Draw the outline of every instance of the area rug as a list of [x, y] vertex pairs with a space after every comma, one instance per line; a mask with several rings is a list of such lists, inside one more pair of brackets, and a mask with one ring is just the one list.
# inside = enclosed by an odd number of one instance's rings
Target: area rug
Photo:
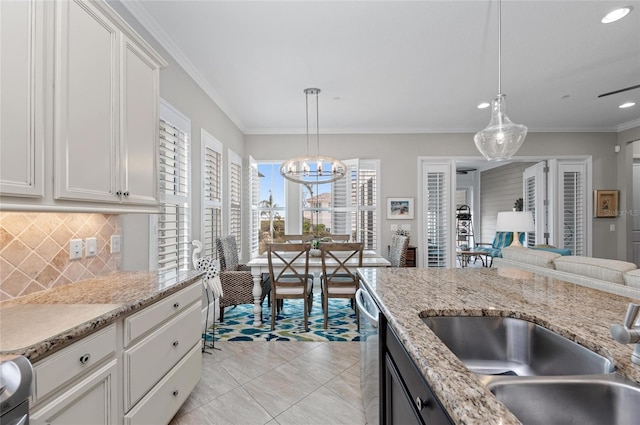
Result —
[[227, 307], [225, 310], [223, 323], [216, 323], [215, 327], [209, 329], [206, 336], [206, 340], [223, 341], [313, 341], [317, 342], [336, 341], [360, 341], [360, 335], [357, 330], [356, 315], [348, 299], [329, 299], [329, 317], [328, 328], [324, 329], [324, 317], [319, 297], [314, 301], [309, 321], [309, 332], [305, 331], [303, 323], [303, 300], [285, 300], [284, 307], [277, 316], [274, 331], [270, 331], [270, 318], [271, 310], [265, 299], [263, 306], [263, 324], [259, 327], [253, 327], [253, 305], [239, 305], [235, 307]]

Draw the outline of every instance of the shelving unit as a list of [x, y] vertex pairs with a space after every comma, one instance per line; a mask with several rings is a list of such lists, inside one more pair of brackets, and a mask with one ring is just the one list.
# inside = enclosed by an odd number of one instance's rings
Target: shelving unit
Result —
[[469, 205], [461, 205], [456, 211], [456, 247], [461, 251], [470, 249], [475, 245], [474, 237], [474, 233], [471, 213]]

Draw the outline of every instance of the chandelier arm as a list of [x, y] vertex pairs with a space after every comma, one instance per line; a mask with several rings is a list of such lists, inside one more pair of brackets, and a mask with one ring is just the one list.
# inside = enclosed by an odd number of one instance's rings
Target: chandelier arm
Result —
[[307, 157], [309, 154], [309, 112], [308, 97], [309, 93], [305, 90], [305, 99], [306, 107], [305, 111], [306, 115], [306, 137], [307, 153]]

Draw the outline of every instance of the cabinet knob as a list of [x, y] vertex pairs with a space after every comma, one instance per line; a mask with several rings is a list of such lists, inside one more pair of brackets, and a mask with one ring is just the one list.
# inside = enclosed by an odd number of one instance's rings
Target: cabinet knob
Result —
[[87, 354], [82, 355], [79, 360], [83, 365], [88, 363], [90, 360], [91, 356], [88, 352]]
[[127, 197], [131, 194], [127, 191], [126, 191], [122, 194], [126, 197]]
[[172, 393], [173, 396], [176, 397], [178, 396], [179, 392], [179, 390], [174, 390]]
[[123, 194], [123, 192], [121, 191], [117, 191], [116, 194], [118, 196], [122, 196]]
[[174, 308], [179, 308], [180, 304], [179, 302], [175, 302], [173, 305]]
[[429, 403], [429, 401], [428, 400], [424, 401], [418, 396], [417, 395], [415, 401], [418, 411], [420, 411], [424, 408], [428, 407]]
[[179, 341], [177, 340], [175, 341], [174, 341], [172, 345], [175, 347], [178, 347], [179, 345]]

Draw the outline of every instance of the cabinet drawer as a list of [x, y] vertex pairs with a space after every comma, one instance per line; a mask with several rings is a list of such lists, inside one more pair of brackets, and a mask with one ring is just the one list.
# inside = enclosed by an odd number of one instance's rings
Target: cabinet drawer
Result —
[[115, 352], [116, 342], [116, 329], [114, 323], [107, 328], [91, 335], [79, 341], [44, 360], [35, 364], [34, 369], [34, 387], [33, 400], [35, 404], [54, 390], [90, 369], [101, 361]]
[[168, 423], [184, 402], [198, 382], [201, 375], [201, 344], [196, 344], [171, 372], [164, 377], [160, 383], [149, 392], [124, 418], [125, 425], [154, 424]]
[[200, 283], [196, 283], [164, 299], [163, 299], [139, 312], [128, 317], [124, 321], [124, 346], [127, 347], [130, 343], [165, 321], [176, 315], [178, 312], [182, 311], [192, 303], [197, 300], [201, 300], [202, 294], [202, 287]]
[[149, 391], [169, 370], [175, 366], [194, 345], [200, 342], [201, 336], [201, 307], [200, 302], [192, 305], [173, 319], [142, 340], [124, 353], [124, 367], [125, 385], [124, 389], [125, 401], [125, 412], [129, 409]]

